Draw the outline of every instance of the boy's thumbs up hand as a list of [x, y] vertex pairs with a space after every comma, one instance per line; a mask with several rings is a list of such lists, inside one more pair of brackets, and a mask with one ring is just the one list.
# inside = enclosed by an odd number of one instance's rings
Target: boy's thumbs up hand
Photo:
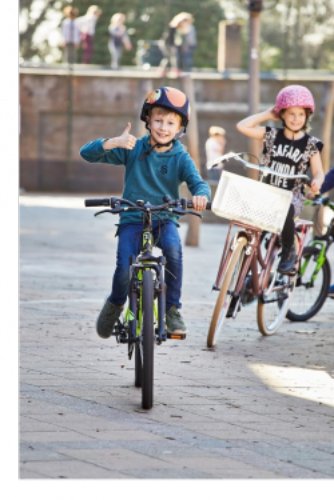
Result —
[[130, 134], [131, 127], [131, 123], [128, 122], [121, 135], [113, 138], [109, 138], [103, 141], [103, 149], [107, 151], [116, 148], [122, 148], [132, 150], [136, 143], [137, 138]]
[[129, 121], [126, 126], [121, 135], [117, 138], [118, 146], [127, 149], [133, 149], [136, 143], [137, 138], [130, 134], [131, 127], [131, 123]]

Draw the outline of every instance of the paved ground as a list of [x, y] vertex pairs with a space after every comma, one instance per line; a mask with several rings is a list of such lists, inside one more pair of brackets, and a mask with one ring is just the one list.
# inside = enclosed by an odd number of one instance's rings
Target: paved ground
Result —
[[[334, 479], [334, 432], [333, 335], [334, 301], [328, 299], [321, 313], [310, 322], [303, 324], [284, 323], [280, 333], [269, 338], [262, 338], [257, 329], [254, 304], [244, 308], [236, 320], [228, 320], [224, 334], [214, 351], [206, 349], [206, 332], [215, 297], [211, 289], [224, 239], [224, 225], [202, 224], [200, 246], [196, 248], [185, 247], [185, 260], [183, 310], [190, 332], [185, 342], [170, 341], [156, 349], [155, 404], [151, 411], [140, 409], [140, 392], [133, 385], [133, 363], [128, 361], [125, 346], [117, 345], [113, 339], [105, 341], [97, 337], [94, 326], [96, 316], [110, 287], [115, 247], [113, 219], [107, 216], [94, 219], [92, 209], [82, 209], [82, 199], [23, 195], [21, 199], [20, 338], [20, 478], [125, 479], [147, 478], [152, 479], [270, 479]], [[182, 225], [180, 234], [185, 235], [187, 225]]]

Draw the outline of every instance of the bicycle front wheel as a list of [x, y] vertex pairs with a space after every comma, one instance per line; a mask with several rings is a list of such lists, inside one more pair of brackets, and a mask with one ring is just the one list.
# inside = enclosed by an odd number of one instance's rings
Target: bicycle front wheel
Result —
[[151, 270], [143, 270], [143, 284], [142, 307], [143, 318], [142, 331], [142, 348], [143, 352], [142, 367], [142, 409], [150, 409], [153, 405], [153, 400], [154, 352], [154, 289], [153, 276]]
[[328, 289], [330, 285], [331, 275], [330, 267], [327, 257], [320, 269], [317, 268], [318, 264], [317, 260], [316, 249], [312, 247], [305, 247], [303, 251], [303, 255], [297, 278], [295, 287], [289, 303], [289, 308], [286, 317], [291, 321], [306, 321], [316, 315], [322, 307], [327, 297]]
[[234, 290], [240, 270], [244, 255], [245, 248], [247, 244], [247, 238], [243, 237], [239, 237], [234, 248], [227, 257], [229, 260], [225, 272], [212, 316], [207, 338], [207, 346], [210, 348], [215, 345], [215, 340], [219, 333], [221, 332], [226, 315], [232, 298], [232, 294]]
[[129, 320], [129, 342], [132, 342], [129, 345], [129, 349], [131, 349], [131, 356], [134, 349], [135, 377], [135, 387], [140, 388], [142, 387], [142, 350], [141, 345], [137, 336], [137, 330], [139, 310], [138, 305], [138, 297], [136, 288], [131, 281], [130, 285], [129, 302], [129, 308], [131, 316]]
[[262, 335], [269, 336], [276, 333], [285, 318], [289, 303], [291, 293], [293, 288], [295, 277], [280, 274], [277, 270], [279, 261], [279, 257], [276, 255], [270, 270], [270, 279], [267, 287], [259, 298], [257, 308], [257, 317], [258, 327]]

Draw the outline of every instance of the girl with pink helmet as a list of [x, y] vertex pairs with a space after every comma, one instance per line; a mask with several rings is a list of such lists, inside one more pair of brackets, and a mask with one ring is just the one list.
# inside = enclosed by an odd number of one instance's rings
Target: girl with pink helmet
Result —
[[[261, 163], [271, 168], [274, 173], [267, 178], [268, 183], [284, 189], [293, 190], [293, 196], [292, 203], [281, 234], [282, 242], [282, 254], [278, 269], [284, 275], [293, 272], [295, 266], [296, 254], [294, 246], [294, 217], [300, 214], [304, 201], [303, 185], [300, 180], [284, 179], [275, 175], [275, 171], [291, 174], [302, 174], [310, 172], [312, 181], [310, 186], [313, 193], [318, 193], [324, 179], [320, 153], [324, 144], [317, 138], [308, 133], [310, 117], [315, 112], [315, 105], [313, 95], [304, 85], [290, 85], [281, 89], [277, 95], [274, 106], [262, 112], [249, 116], [237, 123], [237, 130], [249, 138], [256, 139], [262, 142], [262, 154]], [[281, 120], [281, 127], [265, 126], [265, 122], [272, 122]]]

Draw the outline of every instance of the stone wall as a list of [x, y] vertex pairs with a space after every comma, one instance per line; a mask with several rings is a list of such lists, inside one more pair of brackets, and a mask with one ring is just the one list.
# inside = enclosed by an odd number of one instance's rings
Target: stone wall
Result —
[[[81, 145], [96, 137], [106, 137], [118, 135], [129, 120], [132, 124], [132, 130], [135, 135], [144, 134], [143, 124], [138, 118], [144, 96], [148, 90], [164, 84], [182, 88], [182, 79], [170, 78], [162, 80], [157, 71], [147, 71], [123, 70], [119, 72], [98, 68], [86, 69], [53, 68], [20, 68], [20, 98], [21, 120], [20, 151], [20, 187], [29, 191], [51, 191], [111, 193], [120, 192], [123, 178], [123, 167], [89, 164], [80, 158], [79, 151]], [[223, 126], [227, 132], [227, 150], [246, 151], [247, 140], [235, 131], [235, 123], [248, 114], [247, 97], [247, 74], [192, 73], [194, 87], [199, 135], [201, 165], [205, 163], [204, 146], [209, 126], [213, 124]], [[269, 76], [261, 78], [261, 107], [270, 106], [278, 90], [286, 83], [305, 83], [314, 93], [317, 104], [317, 113], [313, 122], [313, 133], [321, 137], [322, 102], [329, 76], [303, 78], [296, 76], [288, 81], [276, 76]], [[334, 165], [333, 150], [331, 164]], [[183, 142], [187, 145], [188, 136]]]

